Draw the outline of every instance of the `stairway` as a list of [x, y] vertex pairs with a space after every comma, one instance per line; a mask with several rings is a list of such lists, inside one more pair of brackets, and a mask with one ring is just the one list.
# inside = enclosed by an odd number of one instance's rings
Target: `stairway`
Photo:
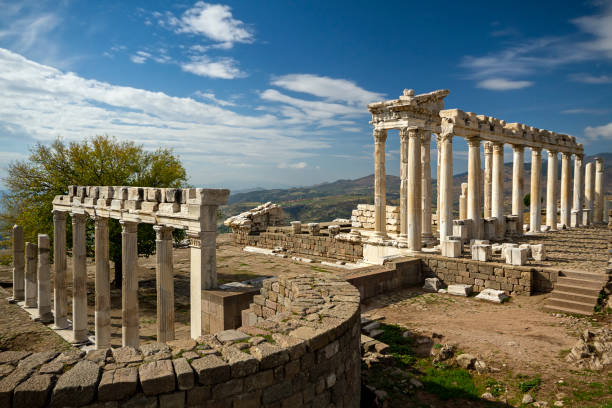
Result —
[[557, 312], [571, 314], [592, 315], [600, 292], [608, 280], [609, 275], [602, 273], [574, 272], [568, 271], [561, 271], [551, 297], [547, 299], [544, 310], [548, 312]]

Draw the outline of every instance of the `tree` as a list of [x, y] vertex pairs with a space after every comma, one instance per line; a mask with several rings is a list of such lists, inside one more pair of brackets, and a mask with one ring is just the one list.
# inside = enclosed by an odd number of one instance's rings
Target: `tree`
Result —
[[[143, 147], [132, 142], [120, 141], [113, 137], [103, 135], [77, 142], [65, 143], [60, 137], [48, 146], [38, 143], [32, 148], [28, 159], [11, 163], [8, 167], [8, 174], [3, 180], [9, 191], [2, 197], [2, 209], [0, 213], [3, 233], [8, 233], [9, 228], [16, 223], [23, 226], [26, 240], [35, 243], [37, 233], [46, 233], [52, 238], [53, 232], [52, 200], [57, 195], [66, 194], [69, 185], [125, 186], [156, 187], [184, 187], [187, 180], [186, 172], [179, 159], [172, 150], [160, 148], [153, 152], [145, 151]], [[121, 259], [121, 229], [117, 220], [109, 220], [109, 257], [115, 264], [114, 287], [120, 287], [122, 270]], [[147, 256], [153, 253], [155, 248], [155, 235], [151, 225], [139, 224], [138, 231], [138, 253]], [[90, 219], [87, 224], [88, 248], [88, 255], [93, 255], [93, 223]], [[69, 216], [67, 222], [68, 247], [71, 247], [71, 224]], [[177, 231], [177, 237], [183, 231]]]

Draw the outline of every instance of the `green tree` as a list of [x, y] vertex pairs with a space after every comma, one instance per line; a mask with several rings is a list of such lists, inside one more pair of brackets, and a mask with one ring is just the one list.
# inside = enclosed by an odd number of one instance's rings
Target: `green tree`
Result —
[[[3, 180], [9, 191], [2, 197], [0, 217], [4, 234], [8, 236], [10, 227], [16, 223], [23, 226], [26, 240], [35, 243], [37, 233], [47, 233], [52, 239], [53, 233], [52, 200], [57, 195], [66, 194], [69, 185], [127, 186], [154, 187], [184, 187], [187, 180], [186, 172], [179, 159], [172, 150], [160, 148], [153, 152], [144, 150], [143, 146], [104, 135], [94, 137], [78, 142], [65, 143], [60, 137], [49, 145], [37, 144], [31, 148], [29, 159], [9, 163], [7, 176]], [[121, 287], [121, 227], [115, 219], [109, 222], [110, 258], [115, 264], [114, 287]], [[138, 228], [138, 253], [147, 256], [153, 253], [155, 248], [155, 235], [151, 225], [140, 224]], [[93, 256], [93, 223], [90, 219], [87, 226], [88, 232], [88, 254]], [[71, 221], [68, 216], [67, 225], [68, 247], [71, 247]]]

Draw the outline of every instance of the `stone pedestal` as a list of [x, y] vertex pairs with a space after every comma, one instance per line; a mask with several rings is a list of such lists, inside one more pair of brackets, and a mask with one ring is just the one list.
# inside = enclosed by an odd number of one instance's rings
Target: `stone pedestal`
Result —
[[173, 266], [172, 227], [154, 226], [156, 233], [156, 278], [157, 300], [157, 342], [167, 342], [175, 339], [174, 320], [175, 313], [174, 310], [174, 293]]
[[293, 221], [291, 222], [292, 232], [294, 234], [300, 234], [301, 232], [301, 222], [299, 221]]
[[558, 154], [554, 151], [549, 151], [548, 154], [547, 187], [546, 214], [546, 225], [549, 226], [551, 231], [556, 230], [557, 226], [557, 178]]
[[481, 201], [480, 184], [480, 175], [481, 171], [480, 158], [480, 138], [476, 137], [467, 139], [469, 148], [468, 155], [468, 198], [467, 202], [468, 210], [467, 218], [472, 220], [473, 233], [472, 238], [479, 239], [482, 234], [481, 209], [480, 205]]
[[461, 250], [462, 244], [460, 240], [455, 240], [449, 239], [440, 243], [441, 255], [447, 257], [456, 258], [461, 256]]
[[13, 264], [13, 299], [16, 301], [24, 301], [25, 272], [25, 266], [24, 239], [23, 228], [18, 225], [14, 225], [12, 230], [13, 240], [12, 252]]
[[540, 233], [541, 221], [541, 204], [540, 195], [541, 189], [540, 185], [541, 177], [541, 149], [536, 148], [532, 148], [531, 177], [530, 207], [530, 233]]
[[387, 136], [387, 131], [385, 130], [375, 129], [373, 133], [375, 142], [375, 151], [374, 155], [375, 165], [375, 181], [374, 185], [375, 195], [374, 199], [375, 211], [375, 235], [379, 237], [386, 237], [386, 180], [385, 157], [385, 144]]
[[582, 210], [583, 218], [583, 225], [591, 225], [592, 223], [592, 210], [587, 208], [586, 208]]
[[71, 213], [72, 223], [73, 249], [73, 341], [76, 343], [82, 343], [88, 341], [87, 316], [87, 283], [86, 260], [86, 214], [81, 214]]
[[498, 237], [498, 222], [496, 217], [490, 217], [483, 220], [483, 239], [489, 239], [494, 240], [501, 239], [501, 237]]
[[32, 243], [27, 242], [25, 246], [25, 307], [36, 308], [37, 306], [37, 276], [36, 278], [37, 270], [37, 245]]
[[582, 223], [582, 218], [583, 198], [584, 190], [583, 183], [584, 179], [583, 174], [583, 155], [575, 155], [574, 164], [574, 178], [573, 205], [571, 213], [571, 227], [579, 227]]
[[491, 245], [487, 244], [476, 244], [472, 246], [472, 260], [475, 260], [483, 262], [487, 262], [491, 260], [492, 256], [492, 249]]
[[505, 237], [514, 237], [517, 235], [522, 235], [523, 225], [518, 223], [518, 216], [513, 214], [514, 215], [505, 216]]
[[441, 156], [440, 172], [437, 178], [440, 180], [440, 217], [438, 221], [440, 229], [440, 241], [442, 241], [447, 237], [452, 234], [452, 208], [453, 204], [452, 189], [452, 170], [453, 166], [452, 159], [452, 134], [442, 134], [439, 138], [439, 144], [438, 146], [441, 150]]
[[37, 269], [38, 287], [38, 308], [40, 321], [45, 324], [53, 322], [53, 316], [51, 312], [51, 301], [50, 297], [51, 293], [50, 276], [50, 240], [48, 235], [44, 234], [38, 234], [38, 265]]
[[522, 226], [524, 222], [524, 215], [523, 217], [524, 208], [524, 146], [514, 145], [513, 148], [513, 168], [512, 191], [512, 214], [517, 216], [518, 220], [517, 222], [520, 227], [519, 233], [522, 233]]
[[95, 260], [96, 264], [95, 287], [95, 346], [98, 350], [110, 347], [111, 336], [110, 295], [110, 276], [108, 218], [95, 217]]
[[453, 223], [453, 227], [452, 236], [457, 237], [458, 237], [464, 242], [468, 240], [469, 238], [469, 228], [466, 224], [466, 220], [454, 220]]
[[122, 281], [122, 346], [129, 346], [137, 348], [139, 345], [139, 318], [138, 295], [138, 262], [137, 239], [137, 228], [138, 224], [134, 222], [120, 221], [122, 228], [122, 270], [123, 274]]

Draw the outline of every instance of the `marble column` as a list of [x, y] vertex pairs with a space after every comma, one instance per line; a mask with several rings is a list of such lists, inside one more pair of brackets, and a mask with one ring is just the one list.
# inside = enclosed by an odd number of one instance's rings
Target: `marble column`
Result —
[[109, 219], [97, 216], [95, 219], [95, 260], [96, 264], [95, 285], [95, 343], [96, 349], [102, 349], [110, 347], [111, 337], [111, 316], [110, 311], [111, 307], [110, 290], [109, 240]]
[[87, 216], [84, 214], [71, 213], [72, 220], [73, 256], [73, 341], [76, 343], [82, 343], [88, 341], [88, 335], [87, 320], [88, 316], [87, 311], [87, 283], [86, 260], [86, 220]]
[[452, 149], [452, 134], [443, 134], [438, 137], [438, 147], [441, 151], [440, 160], [440, 171], [438, 174], [440, 189], [440, 216], [439, 220], [440, 232], [440, 242], [445, 241], [447, 237], [452, 236], [452, 216], [453, 198], [452, 194], [453, 172]]
[[530, 209], [530, 233], [539, 233], [541, 230], [541, 196], [540, 198], [541, 190], [541, 169], [542, 165], [541, 148], [532, 148], [531, 175]]
[[421, 178], [422, 200], [422, 219], [421, 223], [422, 229], [422, 237], [429, 240], [433, 239], [432, 226], [432, 198], [431, 175], [430, 153], [431, 137], [431, 133], [427, 131], [422, 131], [421, 142]]
[[406, 239], [407, 235], [407, 216], [408, 172], [408, 132], [407, 128], [401, 128], [399, 134], [400, 132], [400, 208], [400, 238]]
[[175, 339], [175, 333], [174, 324], [175, 320], [174, 305], [173, 257], [173, 246], [172, 227], [160, 226], [157, 225], [153, 227], [156, 232], [156, 278], [157, 300], [157, 342], [167, 342]]
[[422, 188], [421, 165], [420, 161], [421, 153], [421, 131], [416, 128], [408, 128], [409, 138], [408, 165], [408, 178], [410, 182], [408, 186], [407, 217], [407, 237], [408, 249], [412, 251], [421, 251], [421, 227], [422, 217], [421, 212], [422, 196]]
[[467, 205], [468, 187], [468, 183], [461, 183], [461, 189], [459, 199], [459, 219], [464, 220], [468, 218], [467, 215]]
[[136, 222], [120, 221], [122, 228], [122, 334], [122, 346], [138, 347], [139, 343], [139, 317], [138, 294], [138, 261], [137, 238], [137, 229], [138, 225]]
[[25, 307], [33, 308], [37, 308], [37, 279], [36, 275], [37, 271], [37, 245], [32, 243], [26, 242], [25, 247]]
[[599, 157], [595, 159], [595, 179], [593, 213], [593, 222], [598, 224], [603, 222], [604, 202], [604, 174], [603, 159]]
[[557, 183], [557, 176], [558, 156], [557, 152], [548, 150], [547, 189], [546, 214], [546, 225], [550, 227], [550, 230], [557, 230], [557, 200], [558, 196]]
[[437, 231], [439, 232], [441, 229], [441, 204], [440, 200], [441, 190], [441, 139], [440, 135], [436, 135], [436, 145], [437, 159], [436, 166], [437, 164], [436, 187], [436, 215]]
[[37, 269], [38, 287], [38, 309], [40, 321], [45, 324], [53, 322], [53, 316], [51, 312], [51, 306], [50, 263], [50, 240], [48, 235], [44, 234], [38, 234], [38, 265]]
[[472, 227], [473, 235], [471, 238], [477, 239], [481, 238], [482, 223], [481, 218], [481, 209], [480, 205], [481, 201], [480, 190], [480, 175], [481, 171], [480, 156], [480, 137], [472, 137], [467, 139], [469, 148], [468, 157], [468, 182], [467, 217], [472, 220]]
[[65, 329], [69, 327], [67, 316], [68, 305], [67, 301], [66, 282], [67, 263], [66, 260], [66, 213], [53, 210], [54, 232], [53, 248], [54, 254], [54, 317], [54, 329]]
[[496, 235], [498, 239], [502, 239], [505, 234], [504, 203], [504, 143], [493, 143], [492, 183], [491, 210], [491, 216], [497, 218], [496, 227]]
[[569, 228], [571, 219], [570, 206], [570, 196], [571, 192], [570, 181], [571, 173], [570, 169], [571, 159], [571, 154], [564, 152], [562, 154], [561, 186], [560, 211], [560, 223], [564, 225]]
[[374, 155], [375, 163], [375, 183], [374, 187], [375, 193], [374, 201], [375, 209], [375, 235], [379, 237], [387, 237], [386, 226], [386, 181], [385, 158], [385, 144], [387, 136], [387, 131], [383, 129], [375, 129], [373, 133], [375, 144], [375, 151]]
[[492, 180], [495, 176], [492, 168], [493, 142], [486, 142], [483, 144], [484, 156], [484, 184], [483, 188], [484, 192], [484, 218], [488, 218], [492, 217]]
[[572, 212], [576, 215], [572, 217], [572, 227], [578, 227], [583, 224], [582, 215], [583, 197], [584, 191], [583, 187], [584, 181], [583, 156], [576, 154], [574, 161], [574, 178], [573, 205]]
[[512, 214], [517, 216], [517, 230], [521, 235], [523, 232], [524, 214], [524, 146], [518, 145], [513, 145], [513, 169], [512, 192]]
[[24, 301], [25, 270], [24, 235], [22, 226], [14, 225], [12, 230], [13, 240], [12, 252], [13, 266], [13, 299], [16, 301]]
[[[594, 191], [595, 181], [594, 166], [592, 162], [586, 163], [585, 170], [585, 208], [591, 210], [591, 215], [593, 210], [594, 198]], [[592, 221], [592, 214], [591, 219]]]

